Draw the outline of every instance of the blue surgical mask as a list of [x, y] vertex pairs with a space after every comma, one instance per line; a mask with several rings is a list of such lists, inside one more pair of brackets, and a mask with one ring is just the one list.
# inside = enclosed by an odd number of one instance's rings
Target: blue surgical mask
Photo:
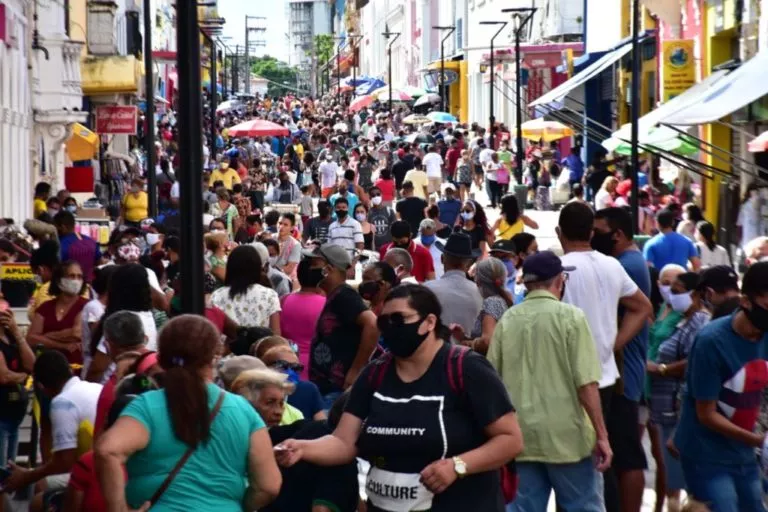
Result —
[[294, 370], [289, 368], [285, 370], [284, 369], [284, 373], [289, 376], [288, 377], [288, 381], [294, 384], [298, 384], [300, 379], [299, 374]]
[[421, 235], [420, 239], [423, 245], [430, 245], [434, 243], [436, 239], [436, 234], [431, 234], [433, 235]]
[[513, 279], [516, 277], [516, 267], [514, 261], [510, 259], [506, 259], [508, 260], [502, 260], [507, 270], [507, 278], [508, 280]]

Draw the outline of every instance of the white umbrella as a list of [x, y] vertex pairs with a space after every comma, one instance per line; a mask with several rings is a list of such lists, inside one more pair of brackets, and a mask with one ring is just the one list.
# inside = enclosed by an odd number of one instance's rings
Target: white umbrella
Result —
[[336, 131], [345, 133], [349, 131], [348, 125], [346, 123], [340, 122], [333, 126], [333, 130]]
[[429, 93], [425, 95], [418, 98], [414, 104], [414, 108], [415, 107], [426, 105], [430, 105], [440, 103], [441, 99], [440, 95], [433, 93]]

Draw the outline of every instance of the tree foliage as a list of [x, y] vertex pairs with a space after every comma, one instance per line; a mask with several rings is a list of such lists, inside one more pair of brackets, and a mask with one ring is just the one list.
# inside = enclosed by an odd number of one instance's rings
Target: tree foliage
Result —
[[322, 65], [328, 61], [335, 54], [335, 43], [332, 35], [328, 34], [319, 34], [314, 37], [314, 44], [318, 65]]
[[285, 63], [271, 56], [266, 55], [261, 57], [252, 58], [251, 68], [252, 74], [268, 80], [268, 94], [272, 96], [282, 96], [294, 90], [297, 86], [297, 68], [289, 66]]

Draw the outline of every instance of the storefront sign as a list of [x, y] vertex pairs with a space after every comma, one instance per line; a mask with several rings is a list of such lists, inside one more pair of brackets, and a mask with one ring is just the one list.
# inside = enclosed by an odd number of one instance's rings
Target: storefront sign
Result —
[[5, 263], [0, 266], [0, 280], [7, 281], [34, 281], [35, 277], [31, 269], [30, 263]]
[[662, 53], [663, 57], [662, 70], [662, 99], [665, 102], [684, 92], [696, 83], [696, 71], [694, 57], [694, 40], [671, 40], [673, 41], [662, 41]]
[[135, 106], [100, 106], [96, 108], [96, 132], [99, 134], [122, 134], [135, 135], [137, 127], [137, 110]]

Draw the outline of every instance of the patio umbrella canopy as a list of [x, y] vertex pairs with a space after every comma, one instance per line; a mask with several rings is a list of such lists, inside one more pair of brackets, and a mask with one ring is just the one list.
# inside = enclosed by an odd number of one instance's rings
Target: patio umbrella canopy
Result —
[[747, 144], [748, 151], [753, 153], [762, 152], [768, 151], [768, 131], [765, 131]]
[[236, 136], [259, 137], [266, 136], [286, 136], [290, 135], [290, 130], [283, 126], [265, 120], [257, 119], [244, 122], [229, 128], [229, 136]]
[[368, 106], [373, 103], [374, 99], [372, 95], [367, 95], [359, 97], [350, 103], [349, 110], [352, 112], [356, 112]]
[[435, 112], [431, 112], [426, 116], [432, 121], [438, 123], [457, 123], [458, 121], [456, 117], [449, 113], [436, 111]]
[[531, 140], [542, 140], [546, 142], [554, 141], [574, 135], [573, 129], [561, 123], [554, 121], [547, 121], [541, 118], [528, 121], [522, 124], [522, 137]]
[[426, 124], [432, 122], [429, 118], [423, 115], [417, 114], [411, 114], [404, 118], [402, 122], [405, 124], [415, 124], [413, 125], [422, 124]]
[[440, 103], [441, 99], [440, 95], [433, 93], [428, 93], [418, 98], [414, 104], [414, 107], [419, 107], [419, 106], [436, 104]]

